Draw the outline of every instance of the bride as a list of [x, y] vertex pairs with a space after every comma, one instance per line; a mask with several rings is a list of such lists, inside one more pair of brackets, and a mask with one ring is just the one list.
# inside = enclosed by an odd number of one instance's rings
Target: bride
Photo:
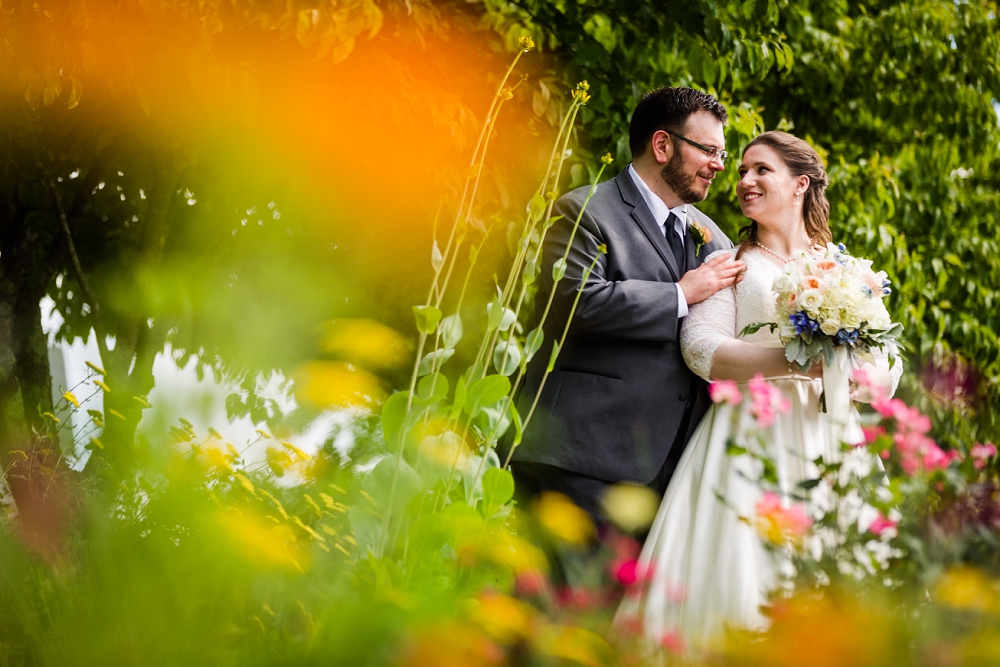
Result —
[[[752, 222], [740, 232], [741, 245], [728, 251], [747, 264], [743, 281], [692, 307], [681, 329], [681, 347], [687, 365], [705, 380], [731, 380], [744, 384], [759, 372], [779, 388], [792, 407], [762, 434], [777, 467], [779, 485], [784, 495], [793, 491], [799, 482], [816, 476], [812, 459], [837, 457], [841, 449], [818, 406], [823, 387], [821, 364], [814, 364], [808, 375], [791, 368], [776, 334], [765, 328], [742, 339], [738, 333], [751, 323], [776, 321], [773, 281], [792, 257], [833, 240], [828, 225], [827, 177], [818, 154], [804, 141], [786, 133], [774, 131], [757, 136], [744, 151], [737, 192], [741, 209]], [[762, 491], [745, 476], [751, 471], [747, 458], [726, 455], [726, 440], [733, 435], [729, 411], [713, 406], [694, 433], [674, 473], [641, 554], [639, 567], [650, 574], [641, 591], [623, 601], [616, 621], [639, 621], [647, 637], [656, 643], [668, 633], [678, 633], [690, 646], [705, 646], [727, 626], [762, 630], [767, 624], [759, 609], [776, 582], [774, 567], [755, 530], [739, 517], [751, 517]], [[892, 394], [901, 374], [901, 363], [890, 372], [886, 354], [874, 349], [877, 365], [863, 364], [874, 389]]]

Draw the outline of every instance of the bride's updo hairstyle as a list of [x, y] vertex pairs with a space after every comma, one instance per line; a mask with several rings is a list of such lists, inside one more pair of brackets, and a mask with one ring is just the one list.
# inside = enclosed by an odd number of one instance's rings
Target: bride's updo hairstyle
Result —
[[[780, 131], [769, 131], [756, 136], [746, 147], [744, 151], [756, 145], [767, 146], [776, 152], [785, 163], [793, 177], [808, 176], [810, 183], [804, 194], [803, 209], [803, 217], [807, 234], [814, 244], [824, 245], [832, 240], [832, 234], [828, 226], [829, 204], [825, 192], [828, 182], [826, 171], [818, 154], [807, 142], [788, 133]], [[740, 243], [736, 256], [738, 260], [745, 251], [756, 244], [758, 226], [755, 220], [738, 231]]]

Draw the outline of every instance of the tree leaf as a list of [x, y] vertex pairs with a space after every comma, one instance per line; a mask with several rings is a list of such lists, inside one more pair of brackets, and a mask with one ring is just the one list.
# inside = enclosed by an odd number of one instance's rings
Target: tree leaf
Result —
[[549, 361], [547, 367], [547, 372], [551, 373], [554, 369], [555, 363], [559, 353], [560, 347], [559, 341], [553, 341], [553, 345]]
[[505, 504], [513, 498], [515, 487], [513, 477], [509, 471], [499, 468], [491, 468], [484, 473], [482, 480], [482, 495], [481, 510], [484, 517], [488, 518], [492, 516]]
[[513, 336], [505, 341], [500, 339], [495, 346], [493, 358], [494, 367], [500, 375], [509, 376], [521, 365], [521, 351], [516, 340]]
[[421, 360], [419, 364], [417, 373], [418, 377], [426, 375], [432, 371], [432, 368], [439, 368], [454, 355], [455, 351], [454, 349], [443, 348], [426, 354]]
[[566, 272], [567, 265], [566, 260], [559, 258], [553, 263], [552, 272], [553, 281], [558, 282], [563, 278]]
[[390, 451], [396, 451], [399, 447], [400, 432], [404, 422], [410, 397], [409, 392], [397, 392], [388, 398], [383, 405], [381, 419], [383, 434], [387, 445]]
[[432, 251], [432, 267], [435, 272], [439, 272], [443, 264], [444, 259], [439, 247], [436, 238], [433, 242]]
[[481, 407], [493, 404], [503, 398], [509, 393], [511, 386], [509, 379], [501, 375], [489, 375], [477, 381], [469, 388], [464, 408], [466, 413], [473, 417], [477, 414]]
[[546, 206], [546, 202], [544, 198], [538, 194], [535, 194], [529, 202], [528, 212], [532, 222], [539, 219], [544, 212]]
[[422, 377], [418, 384], [417, 390], [417, 394], [420, 399], [426, 399], [433, 396], [442, 398], [448, 394], [449, 386], [448, 379], [440, 373], [436, 372]]
[[460, 314], [456, 313], [447, 317], [442, 320], [439, 327], [442, 345], [446, 348], [454, 348], [461, 339], [463, 335], [463, 323]]
[[425, 334], [433, 334], [442, 316], [440, 309], [430, 306], [414, 306], [413, 310], [418, 331]]
[[529, 332], [526, 338], [524, 349], [524, 363], [527, 364], [534, 356], [540, 348], [544, 339], [544, 333], [543, 328], [539, 327]]
[[460, 376], [456, 384], [455, 393], [449, 417], [453, 420], [458, 418], [462, 412], [467, 398], [466, 381], [464, 376]]

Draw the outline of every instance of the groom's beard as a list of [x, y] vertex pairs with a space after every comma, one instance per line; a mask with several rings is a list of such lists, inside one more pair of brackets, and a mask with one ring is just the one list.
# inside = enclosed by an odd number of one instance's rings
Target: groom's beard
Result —
[[697, 189], [697, 173], [686, 173], [683, 158], [679, 150], [675, 150], [670, 160], [661, 170], [661, 175], [665, 182], [682, 201], [689, 204], [702, 201], [707, 197], [708, 189], [701, 190]]

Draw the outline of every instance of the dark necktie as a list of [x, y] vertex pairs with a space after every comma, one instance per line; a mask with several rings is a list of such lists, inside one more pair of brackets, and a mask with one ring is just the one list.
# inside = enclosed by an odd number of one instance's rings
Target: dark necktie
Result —
[[678, 268], [681, 273], [686, 272], [686, 258], [683, 243], [676, 231], [675, 227], [678, 217], [671, 211], [665, 223], [665, 231], [666, 239], [671, 248], [677, 263]]

